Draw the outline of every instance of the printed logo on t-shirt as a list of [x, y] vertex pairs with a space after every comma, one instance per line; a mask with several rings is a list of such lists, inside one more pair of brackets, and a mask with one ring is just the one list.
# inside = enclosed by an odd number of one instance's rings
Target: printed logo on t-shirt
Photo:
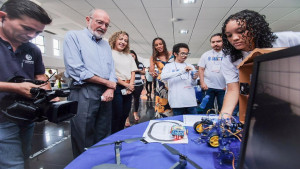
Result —
[[28, 54], [25, 56], [26, 59], [30, 61], [31, 59], [32, 61], [32, 56]]
[[26, 60], [24, 60], [24, 63], [29, 64], [34, 64], [34, 60], [33, 62], [32, 59], [33, 57], [30, 55], [28, 54], [25, 56]]
[[222, 61], [223, 57], [208, 57], [208, 61]]

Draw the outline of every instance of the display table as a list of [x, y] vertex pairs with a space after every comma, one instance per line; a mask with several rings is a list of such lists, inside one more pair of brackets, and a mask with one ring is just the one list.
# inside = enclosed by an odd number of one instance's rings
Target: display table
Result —
[[[179, 156], [173, 155], [159, 143], [151, 143], [145, 144], [139, 141], [131, 143], [122, 143], [121, 158], [121, 163], [126, 165], [127, 167], [141, 169], [167, 169], [174, 165], [179, 160]], [[196, 133], [192, 127], [186, 127], [189, 131], [188, 136], [188, 144], [168, 144], [195, 162], [204, 169], [225, 168], [232, 168], [231, 164], [219, 166], [219, 162], [216, 158], [218, 150], [218, 148], [209, 147], [206, 143], [198, 144], [192, 141], [200, 136]], [[115, 163], [114, 144], [111, 145], [92, 149], [88, 150], [72, 161], [65, 169], [90, 169], [95, 166], [100, 164], [109, 163]], [[114, 142], [114, 141], [127, 139], [131, 138], [142, 137], [144, 132], [147, 127], [149, 122], [144, 122], [125, 129], [114, 134], [104, 139], [95, 145], [107, 144], [106, 143]], [[159, 120], [178, 120], [182, 121], [183, 116], [176, 116], [161, 119]], [[193, 169], [194, 167], [188, 163], [185, 169]]]

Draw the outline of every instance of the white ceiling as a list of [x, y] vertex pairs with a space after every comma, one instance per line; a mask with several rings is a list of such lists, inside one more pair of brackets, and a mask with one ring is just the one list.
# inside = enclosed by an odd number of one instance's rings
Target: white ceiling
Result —
[[[246, 9], [254, 10], [266, 15], [266, 18], [274, 32], [287, 30], [300, 32], [300, 0], [196, 0], [196, 4], [181, 4], [179, 0], [34, 0], [49, 12], [53, 19], [53, 23], [44, 29], [63, 37], [67, 30], [72, 30], [81, 29], [86, 26], [85, 17], [92, 8], [100, 8], [106, 10], [111, 19], [111, 26], [108, 30], [105, 36], [108, 39], [115, 31], [123, 30], [129, 33], [131, 49], [135, 50], [139, 57], [148, 58], [152, 55], [152, 40], [156, 37], [162, 37], [167, 43], [168, 50], [172, 50], [172, 46], [177, 43], [182, 42], [186, 43], [190, 46], [191, 58], [199, 58], [204, 51], [211, 50], [209, 40], [211, 35], [221, 31], [221, 27], [225, 19], [230, 15], [241, 10]], [[188, 29], [188, 34], [184, 35], [178, 33], [180, 29]], [[181, 21], [172, 22], [172, 18], [180, 19]]]

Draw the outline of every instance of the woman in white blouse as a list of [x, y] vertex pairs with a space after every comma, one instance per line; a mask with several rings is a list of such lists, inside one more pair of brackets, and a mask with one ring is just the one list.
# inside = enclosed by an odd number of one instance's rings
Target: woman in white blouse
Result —
[[129, 35], [124, 31], [120, 31], [114, 33], [109, 39], [109, 43], [112, 49], [112, 55], [114, 60], [116, 75], [118, 79], [117, 85], [116, 89], [114, 93], [114, 98], [112, 102], [112, 113], [113, 111], [112, 118], [112, 133], [114, 133], [124, 129], [125, 121], [128, 116], [131, 109], [132, 93], [134, 90], [135, 71], [138, 70], [135, 61], [129, 53]]

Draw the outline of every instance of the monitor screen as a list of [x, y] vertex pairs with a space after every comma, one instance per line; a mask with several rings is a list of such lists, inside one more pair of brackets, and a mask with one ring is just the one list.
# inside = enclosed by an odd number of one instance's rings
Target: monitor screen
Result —
[[251, 82], [251, 87], [246, 116], [244, 135], [242, 146], [240, 154], [239, 165], [239, 169], [291, 169], [300, 168], [300, 82], [300, 46], [294, 47], [271, 53], [259, 56], [254, 61], [254, 67]]

